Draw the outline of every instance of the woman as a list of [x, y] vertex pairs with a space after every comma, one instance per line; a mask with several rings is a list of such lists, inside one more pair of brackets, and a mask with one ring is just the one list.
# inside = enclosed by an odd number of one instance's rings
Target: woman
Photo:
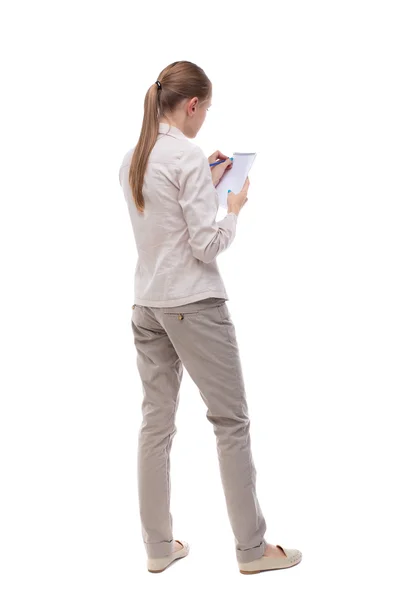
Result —
[[[179, 401], [179, 391], [184, 366], [197, 386], [208, 409], [206, 414], [215, 431], [221, 477], [230, 521], [234, 535], [237, 560], [242, 574], [292, 566], [302, 559], [299, 551], [269, 544], [265, 541], [266, 523], [256, 496], [256, 471], [252, 457], [249, 430], [250, 425], [240, 359], [234, 327], [226, 302], [228, 298], [215, 258], [230, 246], [234, 238], [238, 216], [247, 199], [248, 178], [239, 194], [228, 193], [226, 217], [216, 223], [218, 196], [215, 186], [233, 162], [218, 150], [207, 158], [199, 147], [190, 141], [199, 132], [211, 104], [212, 84], [202, 69], [189, 61], [177, 61], [166, 67], [146, 93], [142, 128], [137, 145], [125, 154], [119, 173], [132, 224], [138, 255], [135, 277], [135, 298], [131, 320], [137, 354], [137, 364], [143, 387], [142, 421], [138, 443], [138, 487], [143, 539], [148, 556], [147, 565], [149, 572], [160, 572], [176, 559], [188, 555], [189, 545], [173, 539], [170, 505], [170, 448], [176, 431], [175, 416]], [[209, 164], [219, 159], [224, 161], [211, 169]]]

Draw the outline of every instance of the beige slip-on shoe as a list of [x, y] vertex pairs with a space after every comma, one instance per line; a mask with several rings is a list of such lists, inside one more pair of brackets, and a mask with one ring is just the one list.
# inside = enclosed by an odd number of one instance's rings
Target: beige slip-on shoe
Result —
[[175, 551], [171, 554], [167, 556], [158, 558], [147, 558], [147, 567], [149, 572], [154, 573], [159, 573], [163, 571], [174, 561], [181, 558], [185, 557], [189, 552], [189, 544], [183, 541], [175, 540], [181, 544], [182, 548]]
[[286, 549], [279, 545], [275, 545], [284, 552], [285, 556], [262, 556], [261, 558], [245, 563], [238, 563], [241, 574], [254, 574], [259, 573], [262, 571], [279, 569], [291, 567], [299, 563], [302, 559], [302, 553], [296, 549]]

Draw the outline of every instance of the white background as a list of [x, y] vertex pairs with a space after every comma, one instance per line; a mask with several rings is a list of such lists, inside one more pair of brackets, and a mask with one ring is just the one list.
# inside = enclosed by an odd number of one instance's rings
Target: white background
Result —
[[[399, 325], [399, 162], [400, 156], [399, 23], [397, 2], [309, 1], [247, 2], [50, 2], [19, 2], [1, 10], [2, 89], [1, 102], [1, 426], [0, 595], [5, 600], [47, 599], [218, 598], [328, 599], [366, 597], [398, 598], [399, 499], [398, 485]], [[220, 479], [214, 433], [196, 386], [184, 372], [171, 464], [174, 537], [190, 542], [192, 553], [159, 576], [148, 574], [139, 521], [136, 480], [137, 435], [141, 420], [141, 389], [130, 322], [136, 253], [128, 211], [117, 176], [122, 157], [136, 142], [142, 124], [144, 95], [164, 67], [176, 60], [190, 60], [202, 67], [213, 83], [213, 105], [195, 141], [206, 153], [258, 152], [250, 177], [249, 199], [239, 217], [235, 242], [218, 260], [229, 297], [228, 306], [236, 328], [246, 385], [258, 495], [267, 523], [266, 541], [303, 551], [303, 562], [294, 568], [244, 577], [239, 572]]]

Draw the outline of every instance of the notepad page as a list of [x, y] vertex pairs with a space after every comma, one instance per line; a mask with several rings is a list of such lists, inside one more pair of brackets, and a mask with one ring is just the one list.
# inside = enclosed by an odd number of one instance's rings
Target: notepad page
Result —
[[256, 157], [256, 153], [244, 153], [237, 152], [233, 153], [233, 167], [225, 172], [220, 181], [216, 187], [218, 194], [220, 207], [227, 208], [227, 202], [228, 190], [231, 190], [234, 194], [240, 192], [243, 186]]

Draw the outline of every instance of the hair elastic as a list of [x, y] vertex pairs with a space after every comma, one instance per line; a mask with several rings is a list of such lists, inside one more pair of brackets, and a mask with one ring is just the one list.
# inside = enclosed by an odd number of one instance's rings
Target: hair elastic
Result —
[[162, 87], [160, 81], [157, 80], [155, 83], [157, 84], [159, 90], [160, 89], [161, 91]]

